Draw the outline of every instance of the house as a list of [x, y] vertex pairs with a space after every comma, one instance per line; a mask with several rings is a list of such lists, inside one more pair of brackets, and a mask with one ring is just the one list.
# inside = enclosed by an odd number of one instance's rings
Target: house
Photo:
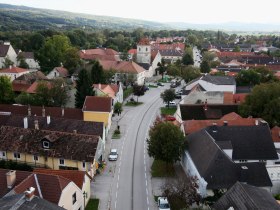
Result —
[[268, 192], [265, 190], [245, 183], [237, 182], [211, 207], [216, 210], [242, 209], [247, 210], [251, 209], [272, 210], [278, 210], [280, 209], [280, 205], [276, 202], [275, 198]]
[[69, 210], [73, 210], [84, 209], [84, 202], [82, 190], [72, 181], [62, 176], [32, 172], [20, 171], [5, 169], [0, 169], [0, 175], [2, 182], [1, 192], [7, 197], [15, 195], [29, 194], [27, 197], [31, 199], [34, 196], [36, 196], [47, 201]]
[[100, 65], [102, 66], [105, 71], [108, 71], [113, 70], [116, 72], [114, 78], [114, 80], [115, 82], [120, 81], [122, 76], [126, 77], [127, 78], [131, 75], [133, 76], [134, 80], [139, 85], [143, 85], [145, 80], [145, 69], [144, 69], [136, 63], [132, 61], [115, 61], [103, 60], [99, 60]]
[[[40, 67], [38, 61], [36, 61], [34, 57], [34, 53], [32, 52], [19, 52], [17, 58], [17, 59], [21, 58], [25, 60], [24, 61], [28, 64], [30, 70], [31, 69], [40, 69]], [[17, 61], [18, 65], [20, 64], [19, 60], [18, 63]]]
[[223, 116], [232, 112], [238, 113], [238, 104], [210, 104], [204, 103], [206, 104], [180, 104], [177, 109], [175, 115], [178, 121], [180, 122], [188, 120], [202, 120], [219, 119], [223, 117]]
[[21, 210], [32, 210], [34, 209], [34, 205], [37, 209], [44, 210], [64, 210], [64, 208], [60, 207], [59, 206], [47, 201], [48, 200], [43, 199], [38, 196], [35, 195], [31, 196], [29, 190], [28, 190], [24, 192], [26, 193], [8, 196], [1, 198], [0, 199], [0, 210], [14, 209]]
[[37, 174], [44, 174], [55, 175], [66, 178], [67, 179], [75, 183], [85, 195], [85, 203], [87, 204], [90, 199], [91, 192], [91, 188], [90, 186], [92, 178], [88, 173], [84, 171], [70, 170], [55, 170], [40, 168], [35, 168], [33, 172]]
[[14, 49], [10, 43], [11, 42], [5, 42], [2, 44], [0, 44], [0, 68], [4, 68], [5, 66], [4, 62], [5, 62], [6, 59], [8, 59], [14, 63], [12, 64], [16, 64], [17, 62], [17, 55]]
[[[228, 126], [252, 126], [258, 124], [261, 119], [253, 118], [243, 118], [235, 113], [234, 112], [224, 116], [220, 119], [214, 120], [189, 120], [183, 121], [184, 131], [185, 134], [187, 135], [200, 130], [207, 127], [212, 125], [223, 126], [223, 125]], [[231, 117], [236, 116], [233, 118]]]
[[116, 61], [120, 61], [119, 53], [112, 49], [108, 48], [96, 48], [98, 49], [93, 49], [81, 50], [79, 53], [80, 58], [87, 61], [95, 60], [99, 60]]
[[118, 103], [116, 102], [122, 103], [123, 101], [123, 91], [122, 84], [120, 82], [117, 84], [93, 84], [93, 89], [96, 94], [96, 96], [108, 96], [112, 98], [113, 100], [113, 104]]
[[[9, 126], [23, 128], [35, 128], [35, 122], [38, 123], [39, 129], [45, 130], [63, 132], [81, 134], [90, 135], [94, 135], [98, 136], [102, 139], [101, 143], [102, 147], [102, 151], [105, 151], [105, 139], [106, 139], [104, 123], [100, 122], [88, 122], [80, 120], [62, 118], [52, 117], [50, 115], [46, 116], [46, 108], [44, 107], [40, 110], [42, 110], [42, 116], [37, 116], [15, 115], [3, 115], [2, 116], [0, 112], [0, 126]], [[100, 157], [97, 161], [100, 163], [104, 160], [105, 156], [101, 153]]]
[[62, 78], [67, 78], [69, 75], [69, 73], [67, 69], [63, 67], [55, 67], [52, 71], [51, 70], [47, 76], [45, 76], [49, 79]]
[[280, 149], [280, 127], [276, 126], [275, 126], [271, 129], [271, 133], [274, 144], [277, 149]]
[[57, 170], [60, 169], [67, 169], [87, 171], [92, 177], [95, 173], [97, 162], [104, 154], [101, 137], [94, 135], [78, 134], [74, 132], [71, 133], [45, 130], [40, 130], [38, 123], [36, 121], [33, 129], [29, 128], [14, 127], [8, 126], [1, 126], [0, 131], [0, 149], [1, 159], [10, 160], [26, 164], [37, 167], [45, 167]]
[[13, 66], [11, 66], [8, 68], [0, 70], [0, 76], [7, 76], [12, 81], [21, 76], [25, 74], [27, 74], [30, 72], [26, 69], [25, 69]]
[[165, 49], [161, 50], [154, 50], [152, 51], [159, 52], [162, 58], [163, 59], [164, 59], [166, 63], [174, 63], [178, 60], [182, 60], [183, 54], [184, 53], [180, 50], [174, 49]]
[[14, 81], [13, 79], [12, 85], [13, 91], [17, 93], [26, 92], [27, 89], [31, 87], [32, 84], [36, 81], [47, 80], [48, 78], [40, 71], [33, 71], [35, 72], [30, 72], [26, 74], [24, 74], [19, 77], [17, 77]]
[[113, 102], [111, 97], [90, 96], [87, 96], [84, 102], [83, 109], [82, 108], [84, 121], [86, 121], [103, 122], [106, 129], [106, 134], [107, 134], [111, 126], [111, 120], [113, 112]]
[[188, 149], [184, 151], [181, 163], [186, 173], [192, 176], [197, 176], [199, 183], [199, 191], [203, 197], [206, 197], [213, 194], [213, 190], [216, 189], [226, 190], [233, 186], [237, 181], [244, 182], [271, 191], [272, 186], [272, 182], [269, 176], [269, 169], [266, 169], [266, 165], [274, 164], [278, 157], [270, 136], [269, 130], [267, 125], [251, 126], [219, 126], [213, 125], [196, 132], [192, 133], [187, 136]]
[[196, 86], [199, 85], [202, 90], [207, 91], [213, 91], [230, 92], [235, 93], [236, 91], [236, 82], [234, 77], [226, 76], [214, 76], [207, 74], [203, 76], [193, 80], [186, 84], [185, 90], [190, 90]]

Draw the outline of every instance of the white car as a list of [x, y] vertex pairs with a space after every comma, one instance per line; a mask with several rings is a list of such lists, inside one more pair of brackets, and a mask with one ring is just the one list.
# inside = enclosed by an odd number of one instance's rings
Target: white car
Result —
[[109, 161], [116, 161], [118, 157], [117, 149], [111, 149], [110, 151], [109, 158], [108, 156]]
[[158, 197], [158, 204], [159, 210], [170, 210], [170, 206], [168, 201], [166, 197]]
[[[170, 101], [169, 103], [169, 107], [176, 107], [177, 106], [175, 101]], [[165, 107], [168, 107], [168, 103], [165, 103]]]

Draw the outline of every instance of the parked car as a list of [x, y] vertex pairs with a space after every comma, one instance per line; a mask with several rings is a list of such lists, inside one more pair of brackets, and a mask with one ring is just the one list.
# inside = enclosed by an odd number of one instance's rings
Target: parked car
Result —
[[175, 121], [176, 119], [174, 116], [170, 115], [166, 115], [165, 118], [166, 121]]
[[157, 85], [160, 86], [164, 86], [162, 83], [158, 82]]
[[145, 92], [150, 89], [149, 88], [149, 87], [144, 85], [143, 88], [143, 89]]
[[177, 99], [181, 99], [182, 98], [181, 95], [182, 94], [176, 93], [175, 98]]
[[158, 204], [159, 210], [170, 210], [170, 206], [168, 201], [166, 197], [158, 197]]
[[111, 149], [110, 151], [109, 158], [108, 156], [109, 161], [116, 161], [118, 157], [117, 149]]
[[[169, 103], [169, 107], [176, 107], [177, 106], [175, 101], [170, 101]], [[165, 107], [168, 107], [168, 103], [165, 103]]]

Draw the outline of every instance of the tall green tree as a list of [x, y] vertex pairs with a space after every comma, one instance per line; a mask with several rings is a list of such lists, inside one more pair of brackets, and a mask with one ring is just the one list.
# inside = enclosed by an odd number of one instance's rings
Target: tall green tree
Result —
[[192, 57], [189, 53], [187, 53], [183, 56], [182, 61], [182, 63], [185, 65], [193, 65], [194, 63], [194, 61]]
[[69, 70], [70, 76], [74, 71], [80, 64], [80, 58], [78, 52], [79, 51], [75, 48], [71, 47], [72, 48], [69, 48], [65, 51], [64, 58], [63, 66], [67, 69]]
[[118, 102], [116, 104], [115, 102], [114, 109], [114, 113], [118, 114], [119, 116], [121, 114], [123, 110], [122, 105], [122, 103]]
[[94, 95], [92, 85], [92, 83], [89, 76], [88, 72], [84, 69], [82, 69], [79, 73], [77, 82], [75, 98], [75, 104], [76, 108], [82, 108], [85, 100], [86, 96], [90, 96]]
[[23, 92], [22, 93], [18, 95], [15, 99], [15, 101], [17, 104], [28, 105], [37, 105], [35, 101], [35, 96], [32, 94], [27, 93]]
[[145, 92], [143, 86], [142, 86], [135, 84], [133, 86], [133, 93], [136, 97], [137, 95], [137, 101], [138, 103], [138, 98], [141, 96], [143, 96]]
[[19, 61], [19, 66], [20, 68], [29, 69], [29, 66], [26, 62], [24, 58], [20, 53], [17, 58], [18, 63]]
[[14, 62], [9, 59], [11, 58], [7, 57], [4, 59], [3, 66], [4, 64], [4, 68], [9, 68], [9, 67], [14, 65]]
[[104, 73], [103, 68], [98, 61], [93, 61], [93, 66], [92, 64], [91, 72], [90, 77], [91, 75], [91, 80], [92, 84], [99, 84], [99, 83], [103, 84], [105, 82], [104, 79]]
[[180, 160], [181, 155], [184, 147], [184, 136], [182, 132], [179, 127], [169, 122], [156, 121], [149, 131], [149, 139], [147, 139], [148, 148], [148, 152], [149, 156], [154, 158], [155, 160], [159, 160], [163, 161], [167, 163], [173, 163], [179, 160]]
[[182, 77], [185, 81], [187, 83], [194, 79], [198, 78], [201, 74], [200, 69], [192, 66], [186, 66], [188, 67], [184, 67], [182, 70]]
[[159, 73], [160, 74], [162, 75], [162, 80], [165, 72], [166, 72], [167, 68], [165, 64], [164, 58], [163, 60], [162, 58], [161, 63], [160, 61], [157, 65], [158, 67], [156, 69]]
[[175, 90], [173, 89], [168, 89], [166, 90], [162, 93], [161, 93], [160, 97], [162, 98], [164, 102], [168, 104], [168, 108], [169, 108], [169, 104], [171, 100], [172, 102], [176, 97]]
[[5, 76], [0, 76], [0, 103], [13, 103], [14, 99], [14, 93], [12, 89], [12, 84], [9, 77]]
[[52, 106], [53, 103], [52, 98], [51, 92], [50, 89], [51, 89], [50, 85], [51, 84], [46, 81], [40, 81], [37, 86], [36, 90], [35, 99], [35, 105], [43, 106]]
[[272, 83], [265, 83], [258, 85], [254, 87], [251, 94], [247, 96], [245, 102], [239, 107], [239, 111], [241, 115], [245, 117], [250, 116], [263, 118], [265, 120], [271, 125], [269, 126], [273, 126], [277, 125], [280, 126], [280, 114], [279, 110], [280, 104], [280, 82], [274, 82]]
[[236, 78], [236, 81], [238, 86], [248, 86], [246, 85], [253, 86], [259, 84], [260, 84], [261, 79], [261, 75], [256, 72], [255, 70], [251, 69], [247, 70], [241, 70], [238, 74]]
[[201, 72], [204, 73], [209, 73], [210, 71], [210, 66], [208, 62], [204, 60], [203, 60], [200, 66]]
[[38, 52], [37, 57], [39, 61], [41, 68], [47, 73], [55, 67], [60, 66], [65, 63], [68, 58], [66, 53], [72, 48], [70, 41], [68, 37], [64, 35], [54, 35], [54, 36], [47, 38], [46, 41], [43, 46]]
[[57, 78], [52, 81], [51, 86], [50, 92], [52, 100], [52, 106], [61, 107], [61, 106], [65, 106], [69, 100], [69, 88], [66, 84], [62, 78]]

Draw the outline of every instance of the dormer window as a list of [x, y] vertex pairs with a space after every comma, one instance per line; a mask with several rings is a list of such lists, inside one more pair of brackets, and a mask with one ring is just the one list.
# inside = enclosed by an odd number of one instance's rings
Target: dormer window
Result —
[[43, 141], [43, 148], [49, 149], [50, 147], [50, 142], [46, 141]]
[[59, 159], [59, 163], [60, 165], [64, 165], [64, 159]]

